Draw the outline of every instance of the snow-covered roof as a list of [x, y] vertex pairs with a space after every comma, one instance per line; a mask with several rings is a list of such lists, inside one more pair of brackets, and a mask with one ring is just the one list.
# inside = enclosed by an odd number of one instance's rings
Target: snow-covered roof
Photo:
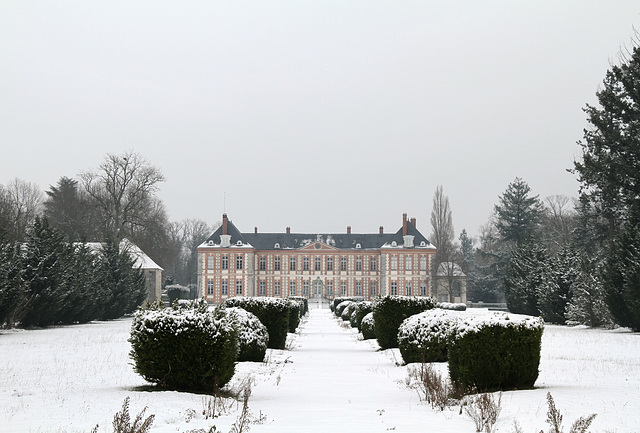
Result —
[[[162, 271], [165, 270], [156, 263], [135, 244], [127, 239], [123, 239], [120, 243], [120, 248], [128, 252], [134, 261], [134, 267], [146, 270], [158, 270]], [[88, 242], [84, 244], [90, 249], [94, 251], [98, 251], [102, 249], [104, 244], [100, 242]]]

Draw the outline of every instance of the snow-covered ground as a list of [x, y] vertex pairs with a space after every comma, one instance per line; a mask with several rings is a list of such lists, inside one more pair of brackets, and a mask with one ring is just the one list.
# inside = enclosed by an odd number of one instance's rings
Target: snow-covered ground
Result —
[[[441, 413], [420, 400], [417, 393], [406, 386], [407, 366], [399, 366], [401, 358], [397, 350], [380, 351], [374, 340], [362, 341], [355, 330], [341, 325], [328, 309], [313, 309], [296, 334], [289, 334], [288, 351], [268, 350], [266, 363], [241, 363], [230, 386], [239, 389], [244, 379], [251, 378], [254, 383], [249, 403], [254, 419], [262, 418], [262, 423], [250, 425], [252, 432], [420, 432], [475, 432], [474, 423], [456, 407]], [[233, 404], [221, 417], [206, 419], [202, 414], [212, 399], [205, 395], [151, 389], [132, 369], [128, 355], [130, 318], [116, 321], [32, 331], [16, 330], [0, 332], [0, 432], [88, 432], [98, 424], [100, 432], [112, 432], [111, 421], [127, 396], [131, 398], [130, 409], [132, 418], [147, 405], [147, 414], [156, 414], [151, 432], [184, 432], [216, 426], [218, 430], [226, 433], [238, 418], [242, 404]], [[546, 393], [550, 391], [564, 416], [565, 432], [577, 417], [597, 412], [590, 432], [640, 432], [640, 335], [623, 330], [613, 331], [567, 327], [547, 326], [544, 332], [540, 375], [534, 390], [504, 392], [502, 398], [502, 411], [496, 426], [498, 432], [513, 432], [516, 419], [525, 433], [546, 432]], [[446, 364], [437, 364], [436, 368], [446, 373]]]

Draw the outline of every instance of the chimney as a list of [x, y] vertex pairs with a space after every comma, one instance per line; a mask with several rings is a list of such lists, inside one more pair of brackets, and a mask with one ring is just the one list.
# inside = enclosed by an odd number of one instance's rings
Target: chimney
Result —
[[290, 227], [288, 227], [290, 226], [286, 227], [286, 234], [290, 234]]
[[347, 226], [347, 234], [351, 234], [351, 226]]
[[405, 213], [403, 213], [403, 236], [406, 236], [407, 234], [407, 214]]
[[226, 213], [223, 213], [222, 220], [222, 235], [227, 235], [228, 233], [227, 228], [228, 222], [228, 218]]
[[256, 233], [258, 233], [258, 229], [256, 225], [254, 228], [254, 233], [258, 234]]
[[383, 234], [384, 233], [384, 229], [383, 226], [380, 226], [379, 229], [379, 234]]
[[412, 225], [413, 225], [414, 228], [417, 228], [416, 222], [416, 218], [411, 218], [411, 220], [410, 220]]

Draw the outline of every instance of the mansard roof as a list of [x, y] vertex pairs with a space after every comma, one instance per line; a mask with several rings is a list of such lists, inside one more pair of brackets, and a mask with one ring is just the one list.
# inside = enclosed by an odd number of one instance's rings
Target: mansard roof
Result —
[[[343, 250], [350, 249], [361, 249], [404, 248], [403, 226], [395, 233], [288, 233], [241, 233], [231, 221], [226, 220], [226, 231], [230, 238], [230, 248], [253, 248], [257, 250], [295, 250], [310, 246], [318, 242], [332, 248]], [[413, 236], [413, 248], [428, 249], [436, 248], [425, 238], [411, 222], [406, 221], [407, 235]], [[221, 225], [200, 247], [220, 247], [223, 229]]]

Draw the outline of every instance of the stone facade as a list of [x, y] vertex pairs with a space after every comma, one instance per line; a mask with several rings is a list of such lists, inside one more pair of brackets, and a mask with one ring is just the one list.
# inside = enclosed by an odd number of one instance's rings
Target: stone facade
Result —
[[409, 221], [404, 213], [402, 226], [398, 232], [386, 234], [381, 227], [378, 234], [353, 234], [349, 226], [344, 234], [310, 234], [292, 233], [288, 227], [284, 233], [258, 233], [256, 228], [253, 233], [240, 233], [224, 213], [221, 227], [198, 247], [198, 295], [213, 303], [220, 303], [231, 296], [272, 296], [279, 297], [296, 296], [332, 298], [336, 296], [360, 297], [369, 300], [379, 295], [391, 294], [421, 296], [431, 296], [431, 277], [429, 273], [431, 258], [437, 249], [417, 230], [415, 219]]

